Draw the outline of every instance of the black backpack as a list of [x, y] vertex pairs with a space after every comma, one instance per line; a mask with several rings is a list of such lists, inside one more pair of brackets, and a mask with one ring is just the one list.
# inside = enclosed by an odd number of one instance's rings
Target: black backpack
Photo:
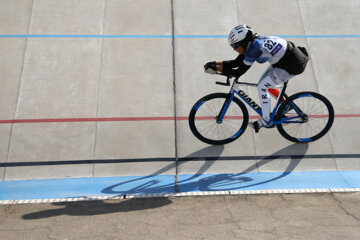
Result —
[[288, 41], [286, 53], [284, 55], [277, 63], [272, 66], [275, 68], [280, 68], [286, 70], [289, 74], [294, 75], [302, 74], [301, 73], [305, 70], [309, 57], [307, 50], [303, 47], [299, 47], [295, 46], [292, 42]]

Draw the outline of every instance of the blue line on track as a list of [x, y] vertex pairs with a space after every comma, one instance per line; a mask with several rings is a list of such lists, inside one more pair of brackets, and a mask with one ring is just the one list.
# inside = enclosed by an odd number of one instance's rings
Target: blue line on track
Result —
[[[0, 38], [121, 38], [141, 38], [139, 39], [146, 38], [154, 38], [171, 39], [173, 36], [171, 35], [90, 35], [58, 34], [31, 34], [27, 35], [23, 34], [15, 35], [5, 34], [1, 34]], [[274, 35], [283, 38], [360, 38], [360, 34], [355, 34], [351, 35]], [[223, 38], [227, 38], [227, 35], [174, 35], [174, 39], [175, 38], [193, 38], [206, 39]]]
[[[130, 194], [173, 193], [175, 188], [174, 175], [157, 175], [155, 176], [136, 176], [81, 178], [53, 179], [37, 180], [3, 181], [0, 182], [0, 200], [52, 199], [55, 198], [66, 198], [100, 196], [121, 196]], [[279, 172], [245, 173], [211, 174], [195, 175], [179, 175], [179, 192], [220, 191], [261, 190], [300, 189], [318, 189], [341, 188], [360, 188], [360, 171], [311, 171], [309, 172]]]

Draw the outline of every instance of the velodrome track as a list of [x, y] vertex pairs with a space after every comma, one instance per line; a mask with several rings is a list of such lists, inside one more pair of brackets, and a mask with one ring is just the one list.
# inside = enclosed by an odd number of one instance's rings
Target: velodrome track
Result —
[[[171, 195], [202, 194], [230, 194], [264, 192], [325, 192], [358, 191], [360, 187], [360, 106], [358, 91], [360, 72], [358, 65], [360, 32], [359, 1], [299, 0], [276, 0], [266, 1], [254, 0], [195, 0], [84, 1], [2, 0], [0, 6], [0, 142], [0, 202], [7, 203], [36, 199], [51, 199], [55, 201], [147, 194]], [[314, 91], [325, 95], [333, 104], [336, 116], [333, 127], [325, 137], [311, 144], [294, 144], [286, 140], [274, 129], [262, 130], [257, 135], [250, 127], [236, 142], [223, 146], [209, 146], [196, 139], [190, 131], [187, 120], [191, 107], [201, 97], [212, 92], [226, 92], [230, 89], [215, 84], [222, 77], [206, 75], [203, 71], [203, 64], [212, 60], [227, 60], [237, 57], [227, 43], [227, 33], [238, 23], [246, 23], [259, 33], [280, 36], [308, 49], [311, 59], [305, 72], [289, 82], [288, 95], [301, 91]], [[241, 80], [256, 83], [267, 64], [253, 66]], [[252, 98], [257, 99], [256, 89], [246, 88]]]

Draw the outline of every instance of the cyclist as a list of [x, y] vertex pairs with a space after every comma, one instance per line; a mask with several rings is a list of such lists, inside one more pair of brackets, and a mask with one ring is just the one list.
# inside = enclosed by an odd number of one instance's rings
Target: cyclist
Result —
[[270, 99], [268, 89], [282, 84], [296, 75], [301, 74], [305, 69], [309, 57], [305, 48], [301, 47], [297, 47], [291, 42], [278, 37], [257, 35], [248, 25], [240, 25], [233, 28], [228, 37], [228, 43], [239, 54], [236, 59], [228, 61], [214, 61], [204, 64], [205, 72], [212, 74], [219, 72], [228, 76], [241, 76], [251, 67], [254, 62], [263, 63], [268, 61], [270, 65], [261, 77], [257, 87], [262, 110], [262, 117], [260, 120], [250, 123], [253, 128], [258, 129], [262, 127], [272, 127], [270, 123]]

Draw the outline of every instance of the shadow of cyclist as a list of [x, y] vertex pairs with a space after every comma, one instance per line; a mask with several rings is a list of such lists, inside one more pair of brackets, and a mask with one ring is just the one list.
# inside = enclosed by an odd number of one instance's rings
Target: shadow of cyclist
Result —
[[[172, 203], [172, 201], [168, 198], [152, 198], [148, 199], [132, 199], [117, 201], [114, 203], [107, 201], [85, 201], [75, 202], [53, 203], [52, 206], [64, 206], [64, 208], [51, 209], [25, 214], [22, 218], [26, 220], [48, 218], [62, 215], [79, 216], [86, 216], [107, 214], [111, 213], [137, 211], [162, 207]], [[169, 187], [174, 189], [175, 184], [166, 184], [160, 187], [152, 187], [157, 182], [151, 179], [152, 177], [163, 173], [176, 167], [176, 163], [174, 162], [155, 172], [149, 176], [140, 177], [133, 180], [122, 182], [104, 189], [102, 192], [110, 194], [120, 194], [120, 195], [132, 193], [142, 193], [147, 190], [154, 192], [168, 192]], [[222, 146], [211, 146], [202, 149], [187, 156], [188, 161], [189, 160], [199, 159], [199, 156], [207, 156], [212, 155], [211, 159], [217, 160], [225, 148]], [[140, 184], [128, 191], [116, 191], [115, 188], [123, 185], [146, 181], [148, 179], [150, 180], [144, 184]], [[214, 163], [212, 162], [205, 161], [202, 167], [198, 170], [197, 174], [203, 174]]]
[[[176, 182], [179, 192], [194, 191], [215, 191], [234, 190], [256, 186], [278, 180], [289, 175], [296, 167], [305, 155], [308, 149], [309, 144], [293, 144], [263, 158], [255, 157], [256, 163], [239, 173], [233, 173], [217, 174], [206, 176], [200, 176], [208, 170], [215, 161], [219, 161], [220, 157], [219, 157], [225, 147], [221, 146], [214, 146], [202, 149], [182, 159], [178, 162], [178, 166], [189, 161], [204, 161], [202, 167], [195, 173], [191, 175], [180, 175], [178, 181]], [[170, 165], [149, 176], [141, 177], [112, 185], [102, 190], [102, 193], [114, 195], [139, 194], [144, 193], [168, 193], [169, 189], [173, 189], [175, 183], [167, 183], [163, 184], [151, 178], [169, 169]], [[290, 160], [290, 161], [285, 170], [272, 178], [262, 181], [255, 181], [248, 173], [252, 172], [269, 163], [272, 161], [282, 159], [286, 161]], [[212, 157], [200, 157], [203, 156], [210, 156], [209, 151], [217, 154]], [[126, 187], [127, 183], [128, 184], [134, 187], [128, 188]], [[297, 155], [290, 155], [294, 153], [295, 151]], [[149, 181], [144, 183], [147, 178]]]
[[[239, 173], [235, 173], [215, 174], [203, 177], [203, 176], [192, 176], [189, 178], [180, 180], [180, 190], [185, 192], [192, 191], [223, 191], [240, 190], [246, 188], [252, 188], [278, 180], [287, 176], [294, 170], [304, 157], [308, 149], [309, 145], [307, 144], [293, 144], [278, 151], [268, 156], [260, 158], [256, 158], [257, 162], [246, 169]], [[281, 160], [290, 161], [285, 170], [280, 172], [273, 172], [271, 177], [261, 180], [252, 178], [253, 175], [248, 173], [259, 172], [261, 167], [275, 160]], [[292, 154], [296, 151], [296, 155]]]
[[[161, 174], [167, 171], [180, 166], [182, 164], [186, 161], [177, 161], [170, 164], [148, 176], [140, 177], [112, 185], [102, 190], [101, 192], [107, 194], [112, 194], [123, 195], [130, 194], [153, 193], [166, 193], [173, 192], [176, 187], [175, 181], [171, 183], [166, 183], [161, 185], [159, 181], [153, 179], [153, 177]], [[200, 169], [194, 175], [200, 175], [204, 173], [211, 167], [214, 162], [219, 159], [225, 147], [221, 145], [219, 146], [212, 146], [201, 149], [185, 157], [187, 161], [204, 160], [204, 162]], [[126, 185], [135, 187], [127, 188]], [[213, 161], [206, 161], [210, 159]], [[128, 190], [123, 190], [126, 188]]]
[[[257, 159], [258, 161], [240, 173], [218, 174], [202, 178], [197, 181], [196, 178], [210, 168], [214, 161], [218, 160], [224, 148], [223, 146], [213, 146], [202, 149], [186, 157], [186, 161], [204, 160], [203, 166], [195, 174], [180, 180], [178, 183], [182, 191], [188, 190], [189, 191], [195, 190], [206, 191], [233, 190], [251, 187], [271, 182], [287, 176], [293, 171], [305, 155], [308, 149], [308, 144], [293, 144], [261, 159]], [[117, 212], [129, 212], [162, 207], [172, 203], [171, 199], [167, 198], [153, 198], [149, 199], [132, 199], [113, 202], [106, 201], [97, 201], [53, 203], [54, 206], [66, 206], [63, 208], [46, 210], [27, 214], [23, 216], [24, 220], [47, 218], [61, 215], [80, 216], [84, 216], [106, 214]], [[161, 192], [169, 188], [169, 184], [165, 184], [161, 186], [152, 186], [152, 184], [142, 184], [142, 187], [138, 187], [125, 191], [117, 190], [117, 188], [129, 183], [133, 184], [140, 179], [143, 181], [152, 176], [162, 174], [177, 165], [173, 163], [155, 172], [150, 176], [143, 177], [128, 181], [112, 185], [102, 190], [103, 193], [115, 195], [116, 194], [122, 195], [132, 193], [143, 193], [144, 191], [153, 192]], [[284, 171], [270, 179], [258, 182], [256, 182], [247, 174], [277, 159], [281, 159], [288, 160], [290, 157], [290, 162]], [[216, 154], [211, 157], [200, 157], [203, 156], [209, 156], [209, 152]], [[178, 165], [183, 164], [185, 161], [180, 161]], [[294, 151], [298, 155], [291, 155]], [[173, 188], [175, 184], [170, 184]]]
[[[49, 209], [41, 211], [31, 213], [23, 215], [22, 218], [25, 220], [30, 220], [47, 218], [54, 217], [62, 215], [77, 216], [88, 216], [109, 214], [119, 212], [127, 212], [151, 209], [158, 208], [171, 204], [173, 202], [168, 198], [151, 198], [147, 199], [131, 199], [125, 200], [91, 201], [69, 202], [57, 203], [53, 203], [53, 209]], [[62, 208], [56, 208], [56, 206], [65, 206]]]

